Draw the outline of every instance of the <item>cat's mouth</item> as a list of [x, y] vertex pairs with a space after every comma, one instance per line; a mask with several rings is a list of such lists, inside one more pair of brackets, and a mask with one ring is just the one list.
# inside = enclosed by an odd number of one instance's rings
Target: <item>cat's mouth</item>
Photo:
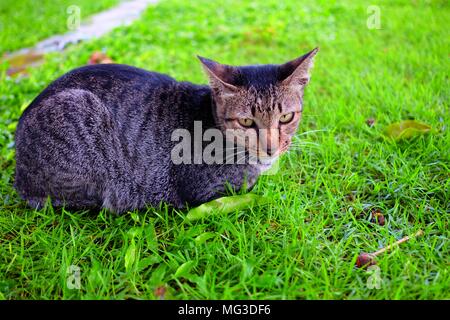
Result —
[[278, 158], [278, 156], [272, 156], [274, 157], [260, 158], [258, 160], [258, 164], [265, 166], [269, 166], [273, 165]]
[[261, 167], [262, 171], [265, 171], [271, 168], [278, 159], [282, 154], [288, 151], [290, 145], [289, 143], [285, 143], [282, 147], [270, 156], [266, 153], [262, 152], [260, 152], [257, 156], [258, 165]]
[[255, 152], [251, 150], [249, 152], [250, 157], [256, 161], [258, 165], [262, 165], [264, 167], [268, 166], [269, 167], [274, 164], [281, 154], [281, 150], [276, 152], [273, 154], [269, 156], [267, 153], [263, 152]]

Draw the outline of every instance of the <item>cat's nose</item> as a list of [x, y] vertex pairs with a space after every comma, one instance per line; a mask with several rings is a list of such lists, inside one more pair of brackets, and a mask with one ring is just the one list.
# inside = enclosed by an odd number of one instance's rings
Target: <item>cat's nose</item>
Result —
[[279, 133], [277, 129], [270, 128], [265, 130], [260, 130], [260, 141], [261, 147], [265, 154], [270, 157], [274, 156], [277, 152], [279, 148], [278, 149], [279, 139]]

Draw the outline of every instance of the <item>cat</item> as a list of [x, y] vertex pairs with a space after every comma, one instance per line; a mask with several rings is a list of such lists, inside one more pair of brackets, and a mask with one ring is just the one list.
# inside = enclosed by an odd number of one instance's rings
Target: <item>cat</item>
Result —
[[[201, 204], [224, 195], [230, 187], [235, 190], [253, 187], [259, 175], [270, 167], [276, 158], [287, 150], [296, 131], [302, 115], [304, 89], [310, 78], [310, 72], [318, 47], [296, 59], [280, 65], [229, 66], [198, 56], [209, 81], [209, 86], [177, 81], [166, 75], [120, 64], [103, 64], [80, 67], [65, 74], [52, 83], [32, 101], [20, 117], [15, 135], [16, 159], [15, 187], [21, 197], [33, 208], [42, 208], [50, 197], [52, 205], [75, 209], [104, 208], [119, 214], [127, 211], [164, 204], [180, 209]], [[248, 149], [250, 144], [234, 141], [232, 159], [238, 158], [234, 148], [240, 146], [244, 148], [245, 159], [256, 156], [258, 161], [239, 163], [173, 163], [173, 150], [179, 141], [173, 140], [173, 131], [181, 129], [192, 133], [200, 122], [203, 131], [214, 128], [220, 132], [256, 133], [252, 136], [257, 140], [256, 148]], [[259, 134], [260, 129], [269, 129], [266, 134]], [[218, 151], [216, 156], [223, 157]], [[224, 140], [229, 141], [225, 133]]]

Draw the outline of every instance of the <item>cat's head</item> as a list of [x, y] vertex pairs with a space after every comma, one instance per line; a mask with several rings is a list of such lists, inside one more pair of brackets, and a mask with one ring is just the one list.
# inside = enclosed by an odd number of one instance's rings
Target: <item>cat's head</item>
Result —
[[257, 156], [262, 163], [271, 164], [281, 154], [287, 150], [296, 131], [302, 115], [303, 95], [304, 88], [310, 80], [310, 70], [313, 64], [313, 59], [319, 49], [317, 48], [300, 57], [280, 65], [229, 66], [205, 58], [199, 57], [208, 76], [215, 104], [214, 116], [217, 126], [224, 132], [232, 132], [239, 137], [236, 141], [245, 146], [250, 153]]

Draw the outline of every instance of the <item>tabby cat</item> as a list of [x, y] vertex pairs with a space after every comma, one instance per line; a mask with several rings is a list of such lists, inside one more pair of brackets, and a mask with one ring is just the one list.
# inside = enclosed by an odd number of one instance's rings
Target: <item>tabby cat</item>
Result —
[[[198, 205], [223, 195], [229, 187], [237, 190], [252, 187], [261, 173], [269, 168], [277, 157], [288, 149], [299, 123], [302, 113], [304, 87], [309, 81], [309, 71], [318, 48], [282, 65], [229, 66], [199, 57], [209, 79], [209, 86], [176, 81], [169, 76], [125, 65], [109, 64], [86, 66], [71, 71], [50, 84], [26, 109], [19, 120], [16, 133], [16, 164], [15, 187], [20, 195], [32, 207], [41, 208], [49, 197], [53, 205], [77, 209], [103, 207], [117, 213], [165, 203], [175, 208]], [[256, 149], [235, 141], [231, 156], [237, 160], [236, 146], [244, 146], [243, 158], [257, 157], [257, 161], [228, 162], [224, 158], [230, 148], [215, 153], [224, 161], [215, 163], [186, 163], [173, 161], [174, 149], [180, 141], [174, 140], [173, 131], [183, 129], [194, 134], [196, 124], [201, 124], [202, 132], [213, 128], [225, 133], [233, 130], [243, 133], [255, 133], [252, 137], [257, 140]], [[193, 148], [197, 155], [205, 145], [204, 140], [201, 148]], [[224, 141], [229, 140], [224, 133]]]

